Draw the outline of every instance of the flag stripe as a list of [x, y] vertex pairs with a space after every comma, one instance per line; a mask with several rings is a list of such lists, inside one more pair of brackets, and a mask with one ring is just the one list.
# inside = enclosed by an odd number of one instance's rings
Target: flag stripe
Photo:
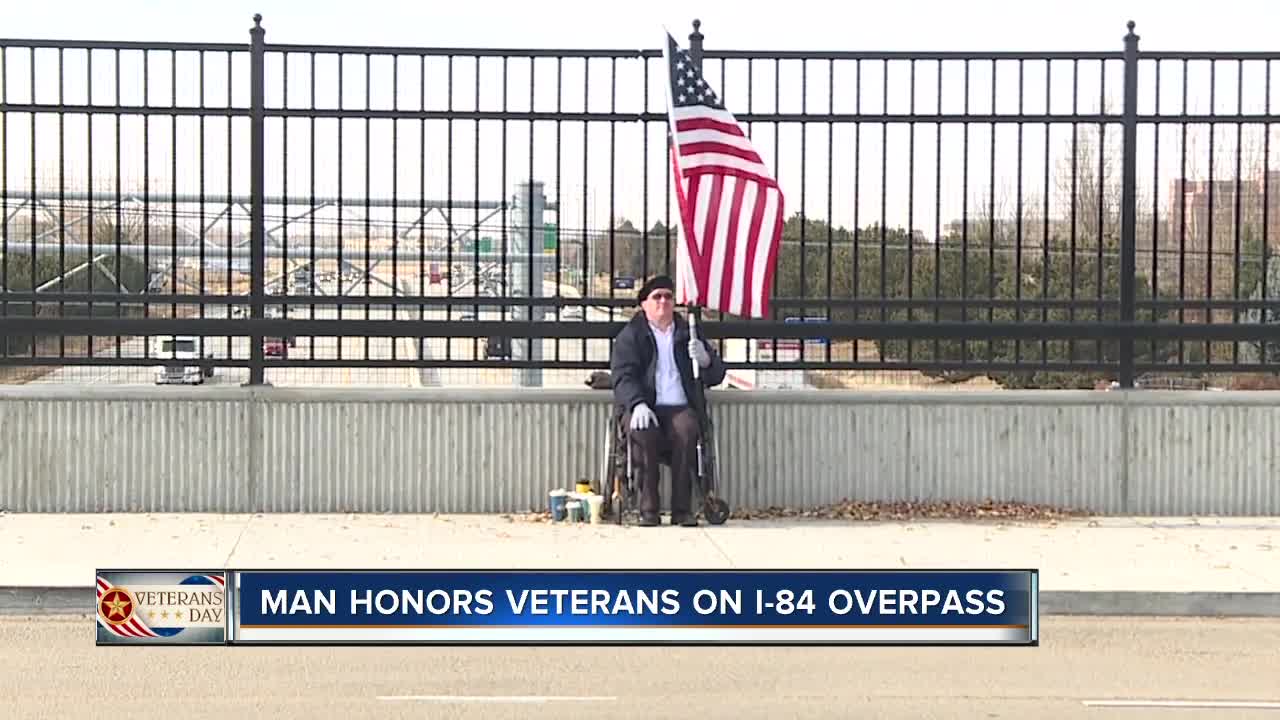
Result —
[[718, 142], [698, 142], [683, 145], [681, 151], [682, 156], [691, 158], [698, 155], [706, 155], [727, 156], [755, 164], [760, 164], [760, 158], [754, 151], [746, 150]]
[[[752, 182], [744, 192], [740, 215], [739, 233], [734, 240], [735, 248], [735, 263], [733, 267], [734, 277], [741, 278], [750, 267], [748, 260], [748, 248], [754, 233], [753, 220], [759, 201], [760, 184]], [[729, 312], [740, 315], [748, 315], [749, 289], [742, 283], [735, 283], [730, 302], [727, 307]]]
[[706, 290], [705, 296], [709, 300], [717, 295], [716, 289], [711, 286], [708, 279], [716, 248], [722, 245], [718, 240], [717, 232], [722, 205], [724, 176], [713, 176], [706, 201], [702, 206], [706, 214], [702, 224], [700, 237], [704, 239], [700, 248], [704, 264], [703, 270], [699, 278], [699, 287]]
[[[707, 294], [715, 300], [722, 295], [723, 288], [731, 286], [730, 278], [726, 275], [728, 244], [717, 241], [710, 250], [710, 260], [707, 285]], [[709, 236], [718, 238], [727, 235], [735, 210], [733, 202], [737, 187], [742, 182], [733, 176], [721, 176], [722, 188], [717, 210], [716, 223], [716, 231]]]
[[750, 279], [754, 276], [757, 264], [756, 259], [760, 254], [759, 241], [763, 218], [767, 207], [769, 191], [765, 186], [759, 186], [751, 220], [751, 225], [746, 244], [746, 256], [745, 271], [740, 277], [746, 278], [744, 294], [747, 298], [751, 298], [750, 303], [744, 308], [750, 313], [754, 313], [756, 309], [756, 304], [751, 292], [751, 284]]
[[[696, 304], [701, 302], [698, 281], [698, 262], [697, 251], [698, 235], [695, 231], [694, 207], [700, 183], [700, 178], [690, 178], [683, 194], [685, 204], [680, 210], [686, 239], [685, 243], [680, 243], [684, 265], [683, 279], [687, 284], [684, 289], [684, 293], [687, 303]], [[684, 186], [685, 182], [678, 182], [677, 187]]]
[[125, 624], [114, 625], [100, 618], [101, 624], [111, 632], [117, 635], [128, 637], [139, 637], [140, 635]]
[[709, 200], [711, 185], [714, 176], [705, 177], [699, 176], [690, 179], [690, 189], [687, 197], [693, 202], [690, 210], [692, 217], [689, 226], [695, 240], [689, 243], [691, 270], [691, 276], [697, 289], [694, 294], [699, 303], [705, 302], [704, 279], [706, 274], [703, 268], [705, 260], [704, 246], [708, 246], [703, 231], [706, 224], [707, 204]]
[[775, 191], [768, 194], [769, 206], [764, 218], [768, 230], [759, 234], [759, 239], [765, 242], [767, 246], [758, 261], [755, 275], [759, 278], [757, 291], [752, 295], [757, 303], [753, 316], [764, 317], [770, 313], [769, 299], [772, 288], [777, 256], [783, 224], [783, 207], [781, 194]]
[[683, 177], [690, 178], [699, 175], [734, 175], [770, 186], [775, 186], [776, 182], [767, 176], [759, 174], [751, 164], [730, 156], [718, 155], [713, 157], [703, 156], [696, 156], [683, 162]]
[[677, 138], [682, 146], [682, 152], [688, 152], [684, 149], [685, 145], [694, 143], [713, 142], [755, 153], [755, 148], [746, 137], [739, 135], [733, 135], [713, 130], [701, 130], [679, 131]]
[[687, 119], [677, 121], [676, 130], [678, 134], [682, 134], [695, 131], [712, 131], [724, 136], [741, 138], [745, 139], [745, 133], [734, 122], [731, 116], [727, 119], [723, 119], [707, 117], [691, 117]]
[[704, 119], [719, 123], [726, 127], [732, 134], [743, 134], [736, 117], [729, 110], [704, 106], [676, 107], [672, 113], [679, 131], [682, 122]]
[[680, 225], [686, 242], [676, 242], [677, 275], [676, 280], [676, 302], [683, 304], [696, 304], [696, 281], [691, 277], [690, 268], [689, 245], [694, 241], [689, 220], [687, 194], [678, 156], [678, 145], [670, 142], [670, 154], [673, 174], [676, 179], [675, 188]]
[[[741, 277], [741, 273], [736, 271], [735, 265], [736, 245], [741, 241], [739, 225], [743, 206], [743, 198], [748, 185], [753, 183], [740, 179], [734, 178], [734, 189], [731, 206], [732, 210], [726, 230], [726, 236], [729, 241], [721, 244], [724, 248], [724, 255], [722, 275], [725, 269], [735, 270], [727, 275], [731, 278]], [[720, 288], [720, 307], [731, 308], [737, 307], [733, 299], [740, 291], [740, 283], [729, 282]]]
[[145, 636], [156, 637], [157, 635], [148, 628], [144, 626], [136, 615], [127, 623], [133, 630], [138, 632], [140, 636]]

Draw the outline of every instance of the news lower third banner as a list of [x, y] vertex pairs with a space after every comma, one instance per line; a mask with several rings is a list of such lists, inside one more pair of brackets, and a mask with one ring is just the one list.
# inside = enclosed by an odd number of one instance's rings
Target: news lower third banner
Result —
[[1034, 570], [944, 571], [734, 571], [234, 571], [202, 572], [104, 571], [98, 573], [98, 636], [100, 644], [251, 644], [628, 645], [886, 645], [1038, 645], [1038, 573]]

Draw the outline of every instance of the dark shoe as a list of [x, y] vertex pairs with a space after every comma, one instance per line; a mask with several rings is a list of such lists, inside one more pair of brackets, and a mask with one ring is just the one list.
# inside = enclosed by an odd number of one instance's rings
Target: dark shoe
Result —
[[697, 527], [698, 523], [696, 515], [689, 513], [685, 513], [683, 514], [673, 514], [671, 520], [671, 525], [674, 526], [678, 525], [682, 527]]
[[642, 527], [652, 527], [660, 525], [660, 519], [658, 513], [642, 513], [640, 517], [639, 524]]

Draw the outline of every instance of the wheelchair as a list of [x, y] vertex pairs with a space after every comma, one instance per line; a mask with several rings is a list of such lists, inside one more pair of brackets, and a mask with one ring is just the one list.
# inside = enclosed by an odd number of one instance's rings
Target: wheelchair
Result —
[[[592, 484], [595, 492], [603, 497], [603, 514], [621, 526], [629, 512], [638, 512], [641, 481], [636, 470], [638, 462], [633, 456], [633, 448], [627, 437], [620, 412], [612, 404], [604, 425], [604, 451], [599, 475]], [[711, 525], [721, 525], [728, 521], [730, 513], [729, 504], [721, 497], [718, 459], [719, 450], [709, 405], [703, 402], [704, 412], [699, 414], [700, 438], [696, 448], [695, 465], [692, 475], [694, 495], [702, 498], [701, 514]], [[590, 388], [610, 390], [612, 386], [608, 372], [596, 371], [585, 381]], [[664, 447], [659, 454], [659, 464], [671, 467], [671, 450]]]

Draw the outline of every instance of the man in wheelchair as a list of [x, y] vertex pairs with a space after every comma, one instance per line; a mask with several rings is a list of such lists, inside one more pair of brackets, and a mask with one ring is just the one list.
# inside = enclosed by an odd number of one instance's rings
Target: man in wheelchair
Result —
[[[722, 383], [726, 374], [722, 360], [706, 341], [692, 338], [687, 320], [675, 313], [674, 284], [668, 276], [656, 276], [644, 284], [637, 295], [643, 312], [636, 313], [616, 338], [610, 360], [611, 379], [616, 411], [635, 456], [639, 458], [640, 496], [640, 525], [659, 526], [659, 459], [664, 450], [669, 452], [672, 479], [671, 524], [696, 528], [697, 518], [691, 507], [692, 477], [697, 460], [696, 451], [705, 410], [705, 389]], [[699, 363], [699, 379], [694, 379], [692, 362]]]

